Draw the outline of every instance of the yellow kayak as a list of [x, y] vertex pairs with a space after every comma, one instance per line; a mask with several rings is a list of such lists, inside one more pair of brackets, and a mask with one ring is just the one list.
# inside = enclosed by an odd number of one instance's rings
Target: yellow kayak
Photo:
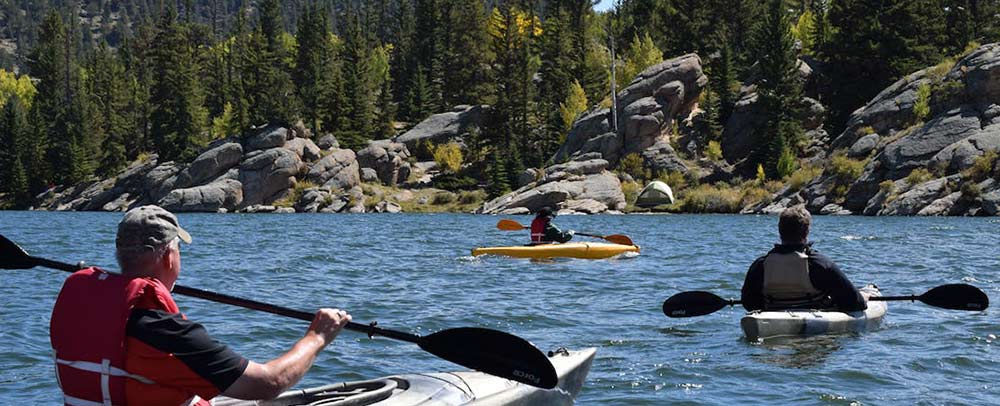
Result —
[[472, 249], [472, 256], [487, 255], [499, 255], [520, 258], [556, 258], [603, 259], [612, 257], [629, 252], [640, 253], [640, 247], [633, 245], [626, 245], [603, 243], [577, 242], [579, 243], [549, 244], [526, 246], [487, 247]]

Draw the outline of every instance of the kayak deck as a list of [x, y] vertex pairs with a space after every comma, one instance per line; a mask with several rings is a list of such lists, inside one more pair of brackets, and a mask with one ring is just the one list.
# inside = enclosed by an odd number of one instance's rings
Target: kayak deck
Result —
[[288, 391], [273, 400], [263, 401], [245, 401], [222, 397], [213, 400], [213, 406], [279, 406], [302, 405], [387, 406], [473, 405], [478, 406], [505, 405], [572, 405], [576, 396], [580, 393], [596, 352], [595, 347], [578, 351], [561, 350], [551, 353], [549, 357], [559, 377], [557, 388], [546, 390], [478, 372], [472, 371], [396, 375], [372, 380], [332, 384], [314, 388]]
[[640, 253], [640, 247], [633, 245], [627, 245], [603, 243], [579, 242], [577, 243], [549, 244], [521, 246], [489, 247], [476, 248], [472, 250], [472, 256], [489, 255], [498, 255], [519, 258], [532, 258], [536, 259], [553, 258], [604, 259], [613, 257], [630, 252]]
[[[887, 304], [883, 301], [868, 301], [868, 308], [863, 311], [847, 313], [832, 311], [810, 310], [760, 311], [750, 312], [741, 319], [741, 327], [746, 337], [750, 340], [759, 340], [778, 337], [803, 336], [849, 332], [862, 332], [876, 327], [885, 315], [887, 310]], [[870, 285], [859, 290], [867, 296], [882, 296], [877, 287]]]

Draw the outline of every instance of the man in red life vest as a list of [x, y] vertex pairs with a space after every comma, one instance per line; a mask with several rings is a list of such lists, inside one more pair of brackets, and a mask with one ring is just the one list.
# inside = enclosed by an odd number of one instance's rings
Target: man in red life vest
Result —
[[211, 405], [207, 400], [220, 394], [241, 399], [272, 399], [299, 381], [310, 367], [318, 353], [332, 341], [352, 317], [345, 312], [335, 309], [322, 309], [317, 312], [305, 335], [280, 357], [263, 364], [248, 360], [212, 338], [201, 325], [188, 320], [179, 311], [170, 293], [180, 273], [179, 241], [191, 243], [191, 236], [180, 227], [174, 215], [157, 206], [144, 206], [129, 211], [119, 224], [116, 241], [117, 257], [123, 274], [117, 275], [93, 268], [78, 271], [67, 279], [56, 302], [51, 319], [50, 336], [56, 359], [58, 383], [64, 394], [64, 403], [71, 406], [132, 405]]
[[558, 243], [564, 243], [570, 241], [575, 233], [575, 231], [571, 230], [564, 232], [554, 225], [552, 221], [556, 215], [550, 207], [544, 207], [536, 213], [536, 217], [531, 224], [531, 245]]

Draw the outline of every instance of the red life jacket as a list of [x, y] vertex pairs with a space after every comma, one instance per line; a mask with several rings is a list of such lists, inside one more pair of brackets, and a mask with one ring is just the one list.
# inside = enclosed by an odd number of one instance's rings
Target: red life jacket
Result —
[[103, 406], [137, 404], [210, 404], [197, 397], [179, 392], [170, 399], [135, 399], [143, 393], [135, 387], [153, 388], [157, 384], [146, 377], [130, 373], [126, 368], [129, 361], [126, 346], [126, 325], [132, 309], [141, 301], [143, 307], [179, 314], [179, 309], [171, 297], [168, 289], [157, 280], [150, 278], [127, 278], [95, 268], [88, 268], [75, 273], [66, 280], [54, 306], [50, 326], [50, 339], [54, 350], [58, 383], [64, 394], [64, 404], [72, 406]]
[[530, 236], [531, 240], [531, 244], [542, 244], [549, 243], [552, 241], [545, 241], [544, 239], [546, 227], [552, 219], [549, 217], [540, 217], [535, 218], [532, 222], [530, 228], [531, 232]]

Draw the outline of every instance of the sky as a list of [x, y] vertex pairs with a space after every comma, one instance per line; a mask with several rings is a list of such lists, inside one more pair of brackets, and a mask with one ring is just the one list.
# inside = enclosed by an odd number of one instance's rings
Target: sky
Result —
[[593, 7], [595, 11], [605, 11], [613, 7], [613, 0], [598, 0], [597, 5], [596, 3]]

